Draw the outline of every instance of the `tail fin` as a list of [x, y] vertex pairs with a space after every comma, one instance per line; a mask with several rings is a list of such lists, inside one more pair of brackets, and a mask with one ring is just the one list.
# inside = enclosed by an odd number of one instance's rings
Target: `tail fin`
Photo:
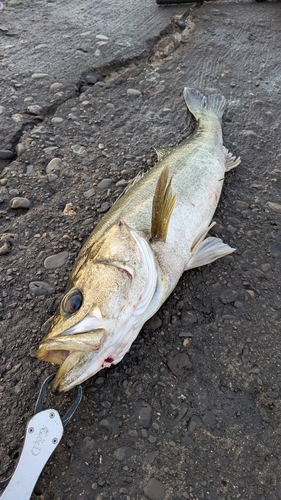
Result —
[[226, 102], [225, 97], [220, 94], [216, 94], [206, 97], [197, 90], [192, 88], [187, 88], [187, 86], [184, 90], [184, 96], [186, 104], [189, 110], [194, 116], [198, 120], [201, 113], [208, 111], [213, 112], [220, 120], [225, 110]]

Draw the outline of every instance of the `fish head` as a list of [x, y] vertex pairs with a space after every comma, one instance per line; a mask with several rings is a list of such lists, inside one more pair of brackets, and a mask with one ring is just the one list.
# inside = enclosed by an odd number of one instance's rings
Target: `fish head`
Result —
[[111, 227], [103, 238], [93, 245], [87, 244], [82, 249], [67, 286], [66, 292], [54, 317], [47, 334], [41, 343], [36, 354], [37, 358], [60, 365], [52, 386], [54, 392], [64, 392], [81, 383], [102, 369], [120, 361], [129, 349], [146, 319], [143, 318], [156, 289], [157, 271], [153, 252], [145, 239], [132, 230], [123, 222], [118, 222]]

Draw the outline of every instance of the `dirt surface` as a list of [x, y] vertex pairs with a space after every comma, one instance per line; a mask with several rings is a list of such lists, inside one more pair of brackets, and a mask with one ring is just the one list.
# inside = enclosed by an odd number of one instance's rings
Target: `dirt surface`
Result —
[[[46, 329], [44, 324], [56, 309], [80, 247], [98, 221], [122, 191], [130, 179], [152, 167], [156, 159], [153, 147], [175, 146], [191, 132], [193, 123], [185, 107], [182, 92], [184, 86], [193, 86], [205, 93], [222, 92], [229, 104], [223, 119], [224, 144], [233, 154], [241, 156], [241, 165], [227, 175], [222, 196], [215, 217], [214, 233], [236, 249], [235, 253], [210, 265], [185, 273], [173, 293], [158, 313], [141, 332], [130, 351], [119, 365], [101, 372], [84, 384], [83, 400], [37, 484], [32, 499], [51, 500], [78, 499], [114, 500], [239, 499], [266, 500], [281, 499], [281, 420], [280, 264], [281, 260], [280, 224], [281, 220], [280, 78], [280, 47], [281, 4], [273, 3], [212, 3], [181, 9], [181, 15], [170, 22], [162, 36], [154, 32], [155, 42], [149, 53], [139, 58], [137, 54], [117, 67], [115, 63], [99, 70], [78, 67], [73, 58], [70, 82], [81, 82], [70, 91], [61, 90], [61, 83], [67, 87], [67, 75], [56, 74], [51, 91], [48, 77], [41, 77], [41, 85], [20, 90], [28, 99], [23, 106], [37, 105], [32, 115], [14, 105], [17, 89], [2, 105], [2, 127], [7, 128], [7, 141], [1, 137], [0, 149], [11, 152], [17, 146], [18, 157], [1, 163], [0, 182], [1, 214], [0, 269], [1, 278], [0, 341], [0, 412], [1, 444], [0, 449], [1, 479], [7, 477], [15, 468], [20, 451], [27, 421], [31, 417], [39, 389], [46, 376], [55, 371], [55, 367], [36, 360], [34, 354]], [[74, 390], [63, 396], [49, 396], [46, 405], [63, 413], [77, 395]], [[15, 19], [20, 21], [22, 3], [9, 2]], [[12, 81], [12, 60], [9, 59], [3, 81]], [[38, 18], [46, 2], [31, 3]], [[51, 92], [62, 94], [50, 102]], [[24, 115], [16, 121], [10, 113]], [[141, 42], [139, 53], [148, 48]], [[11, 208], [19, 203], [28, 208]], [[17, 196], [28, 200], [16, 203]]]

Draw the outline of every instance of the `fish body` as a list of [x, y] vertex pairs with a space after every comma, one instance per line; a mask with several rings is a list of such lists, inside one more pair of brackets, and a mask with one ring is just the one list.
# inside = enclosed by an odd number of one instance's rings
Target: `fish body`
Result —
[[47, 335], [41, 344], [37, 353], [37, 358], [57, 363], [60, 367], [54, 380], [53, 389], [57, 392], [66, 391], [89, 378], [100, 370], [120, 361], [128, 350], [145, 322], [153, 316], [173, 290], [184, 271], [207, 264], [234, 251], [218, 238], [206, 237], [221, 193], [225, 172], [237, 166], [241, 162], [224, 149], [222, 138], [221, 120], [225, 105], [225, 98], [219, 94], [206, 97], [194, 89], [184, 88], [184, 96], [187, 106], [198, 122], [194, 133], [173, 150], [158, 152], [159, 161], [152, 169], [130, 187], [101, 220], [81, 250], [68, 283], [66, 293], [56, 314]]

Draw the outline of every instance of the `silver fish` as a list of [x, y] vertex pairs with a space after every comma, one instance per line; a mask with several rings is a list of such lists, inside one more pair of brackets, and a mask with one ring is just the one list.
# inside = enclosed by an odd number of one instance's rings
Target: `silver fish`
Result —
[[118, 363], [129, 349], [145, 322], [154, 315], [173, 290], [184, 271], [207, 264], [234, 251], [217, 237], [205, 237], [212, 226], [211, 222], [220, 197], [225, 173], [240, 164], [240, 158], [236, 158], [224, 148], [222, 139], [221, 120], [225, 107], [225, 98], [219, 94], [206, 97], [195, 89], [184, 88], [184, 97], [188, 108], [198, 122], [194, 133], [174, 149], [158, 152], [158, 164], [128, 189], [98, 224], [81, 250], [68, 283], [66, 291], [46, 337], [42, 341], [37, 352], [37, 358], [61, 365], [53, 382], [53, 391], [58, 392], [66, 391], [87, 379], [102, 369]]

